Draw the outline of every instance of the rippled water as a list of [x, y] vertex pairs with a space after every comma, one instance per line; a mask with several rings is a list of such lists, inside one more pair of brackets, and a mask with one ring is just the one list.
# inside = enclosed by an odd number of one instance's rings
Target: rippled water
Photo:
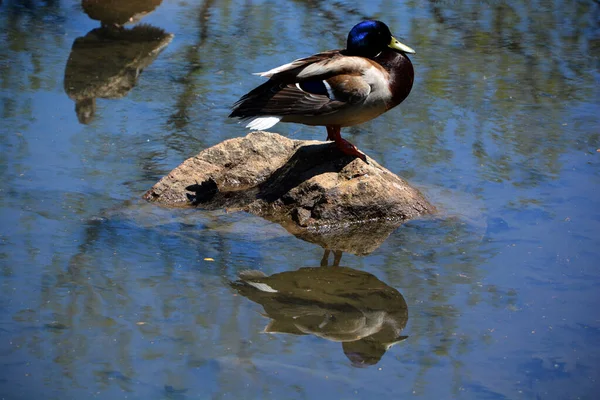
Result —
[[[108, 39], [98, 32], [97, 11], [70, 1], [2, 1], [0, 7], [0, 397], [9, 399], [98, 398], [404, 398], [594, 398], [600, 386], [600, 270], [600, 7], [597, 2], [413, 2], [223, 1], [187, 2], [150, 0], [133, 2], [152, 12]], [[411, 222], [395, 230], [376, 250], [366, 256], [325, 254], [323, 249], [289, 234], [284, 228], [247, 214], [163, 209], [139, 200], [147, 189], [185, 159], [222, 140], [247, 134], [243, 127], [226, 117], [232, 103], [262, 80], [252, 74], [322, 50], [342, 47], [349, 28], [365, 17], [383, 19], [401, 40], [415, 49], [416, 82], [404, 104], [369, 123], [346, 130], [344, 136], [383, 165], [420, 187], [442, 212], [437, 217]], [[297, 139], [325, 139], [325, 129], [281, 124], [271, 129]], [[262, 271], [263, 276], [238, 274], [247, 269]]]

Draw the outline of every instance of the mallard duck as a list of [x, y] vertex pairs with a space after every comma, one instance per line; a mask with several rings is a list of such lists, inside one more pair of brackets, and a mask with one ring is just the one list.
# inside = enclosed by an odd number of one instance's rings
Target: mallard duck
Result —
[[414, 74], [412, 63], [406, 54], [416, 52], [394, 38], [386, 24], [375, 20], [365, 20], [354, 26], [348, 34], [346, 49], [326, 51], [256, 74], [270, 79], [246, 94], [234, 104], [230, 117], [248, 121], [246, 127], [255, 130], [265, 130], [280, 122], [292, 122], [315, 126], [325, 126], [327, 130], [327, 140], [333, 141], [343, 153], [356, 156], [366, 162], [366, 156], [351, 143], [341, 138], [341, 127], [353, 126], [371, 120], [401, 103], [409, 94], [413, 84]]

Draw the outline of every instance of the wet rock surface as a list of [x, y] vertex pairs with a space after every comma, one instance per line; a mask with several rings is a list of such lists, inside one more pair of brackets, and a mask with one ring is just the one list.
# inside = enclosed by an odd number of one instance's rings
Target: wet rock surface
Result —
[[[281, 224], [294, 234], [310, 241], [324, 241], [323, 247], [330, 248], [321, 234], [318, 240], [310, 240], [310, 229], [327, 229], [333, 241], [340, 242], [339, 234], [330, 233], [344, 225], [343, 232], [352, 233], [348, 226], [377, 223], [378, 228], [372, 231], [384, 231], [382, 240], [376, 240], [375, 249], [397, 225], [407, 220], [434, 213], [435, 209], [418, 190], [371, 159], [366, 163], [359, 159], [342, 154], [331, 142], [306, 141], [292, 140], [277, 134], [258, 131], [250, 133], [246, 137], [227, 140], [203, 151], [187, 160], [164, 177], [143, 196], [146, 200], [167, 206], [178, 207], [194, 206], [206, 209], [226, 209], [230, 211], [243, 210]], [[362, 253], [368, 253], [371, 245], [365, 243]], [[382, 223], [390, 228], [381, 229]]]

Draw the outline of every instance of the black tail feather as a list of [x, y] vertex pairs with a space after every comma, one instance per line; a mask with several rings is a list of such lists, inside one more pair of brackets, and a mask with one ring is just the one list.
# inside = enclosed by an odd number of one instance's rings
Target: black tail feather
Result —
[[270, 115], [267, 111], [264, 110], [267, 104], [272, 97], [282, 89], [282, 82], [276, 82], [272, 80], [269, 80], [262, 84], [240, 98], [232, 107], [232, 112], [230, 113], [229, 118], [236, 118], [245, 119], [255, 117], [257, 116]]

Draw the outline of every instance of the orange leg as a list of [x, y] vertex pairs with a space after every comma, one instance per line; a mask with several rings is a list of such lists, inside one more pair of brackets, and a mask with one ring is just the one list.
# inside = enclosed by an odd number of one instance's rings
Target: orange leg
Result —
[[[334, 127], [332, 126], [326, 126], [327, 132], [327, 141], [334, 141], [334, 135], [333, 130], [334, 132]], [[341, 130], [342, 129], [338, 128], [338, 133], [340, 129]]]
[[352, 155], [356, 156], [365, 162], [367, 162], [366, 155], [361, 152], [352, 144], [341, 137], [341, 126], [326, 126], [327, 132], [328, 133], [327, 140], [334, 141], [337, 147], [345, 154]]

